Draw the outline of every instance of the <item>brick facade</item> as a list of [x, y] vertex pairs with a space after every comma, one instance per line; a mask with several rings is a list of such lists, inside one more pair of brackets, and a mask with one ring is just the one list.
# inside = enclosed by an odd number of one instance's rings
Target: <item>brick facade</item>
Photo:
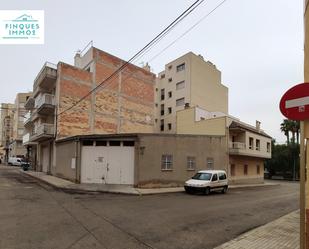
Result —
[[[103, 85], [97, 90], [72, 109], [58, 116], [57, 123], [57, 139], [74, 135], [99, 134], [122, 133], [128, 133], [141, 132], [146, 133], [153, 132], [154, 118], [154, 96], [155, 74], [133, 65], [129, 64], [125, 69]], [[57, 89], [58, 87], [58, 114], [72, 105], [107, 78], [122, 65], [126, 62], [125, 61], [92, 47], [92, 60], [90, 61], [91, 69], [86, 70], [63, 63], [58, 63]]]

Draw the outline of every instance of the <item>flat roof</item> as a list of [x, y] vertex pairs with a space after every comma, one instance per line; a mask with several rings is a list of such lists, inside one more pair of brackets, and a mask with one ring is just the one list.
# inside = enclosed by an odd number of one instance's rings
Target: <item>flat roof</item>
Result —
[[122, 134], [97, 134], [81, 135], [77, 135], [63, 138], [56, 140], [56, 143], [58, 143], [70, 141], [89, 140], [94, 139], [92, 140], [107, 139], [115, 139], [119, 138], [124, 139], [133, 139], [144, 136], [151, 136], [172, 137], [208, 137], [219, 138], [224, 137], [226, 136], [218, 135], [205, 135], [185, 134], [174, 134], [154, 133], [124, 133]]

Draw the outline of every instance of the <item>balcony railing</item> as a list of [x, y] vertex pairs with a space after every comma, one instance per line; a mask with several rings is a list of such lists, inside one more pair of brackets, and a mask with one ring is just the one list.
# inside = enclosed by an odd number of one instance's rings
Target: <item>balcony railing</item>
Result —
[[28, 122], [32, 121], [31, 120], [31, 112], [30, 111], [26, 113], [24, 117], [24, 121], [23, 122], [25, 126]]
[[22, 138], [23, 144], [24, 144], [29, 142], [30, 140], [30, 133], [26, 133], [28, 134], [23, 135], [23, 140]]
[[232, 149], [246, 149], [246, 147], [245, 143], [239, 142], [231, 142], [229, 148]]
[[35, 127], [34, 132], [34, 134], [32, 135], [38, 136], [47, 135], [49, 136], [54, 135], [54, 125], [52, 124], [40, 124], [39, 126]]
[[41, 107], [45, 104], [48, 105], [55, 105], [54, 96], [55, 95], [47, 94], [41, 94], [35, 98], [35, 108], [39, 109]]

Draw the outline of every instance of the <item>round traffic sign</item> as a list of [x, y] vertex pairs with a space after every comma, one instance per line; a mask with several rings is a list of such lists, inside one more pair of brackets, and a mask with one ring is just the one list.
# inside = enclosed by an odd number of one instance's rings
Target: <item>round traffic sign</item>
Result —
[[295, 86], [289, 89], [282, 97], [280, 101], [280, 110], [283, 115], [289, 119], [294, 120], [302, 120], [309, 119], [309, 83], [303, 83]]

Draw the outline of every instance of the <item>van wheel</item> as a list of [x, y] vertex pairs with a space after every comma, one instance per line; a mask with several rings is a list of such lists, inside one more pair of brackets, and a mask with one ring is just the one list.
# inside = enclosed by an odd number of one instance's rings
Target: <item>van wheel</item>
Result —
[[208, 187], [206, 187], [204, 191], [205, 196], [206, 195], [209, 195], [210, 193], [210, 188]]
[[228, 187], [226, 186], [224, 186], [221, 192], [223, 194], [225, 194], [227, 191]]

